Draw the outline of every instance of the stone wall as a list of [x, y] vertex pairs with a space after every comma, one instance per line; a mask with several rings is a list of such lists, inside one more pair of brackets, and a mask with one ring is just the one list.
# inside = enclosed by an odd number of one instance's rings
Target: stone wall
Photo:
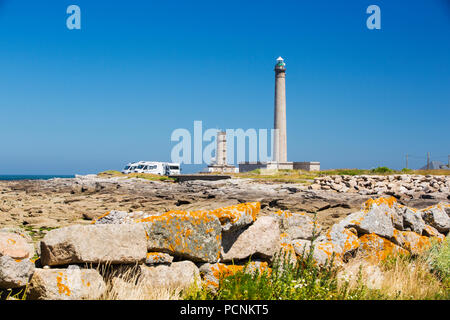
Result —
[[333, 190], [342, 193], [357, 193], [363, 195], [392, 195], [398, 198], [403, 197], [417, 198], [422, 197], [432, 199], [435, 194], [449, 194], [450, 186], [450, 176], [420, 175], [388, 175], [384, 176], [368, 175], [353, 176], [347, 175], [336, 175], [332, 176], [321, 177], [314, 179], [314, 183], [309, 188], [312, 190]]
[[[261, 272], [268, 269], [277, 257], [288, 252], [292, 258], [300, 256], [314, 244], [314, 260], [321, 266], [332, 258], [336, 266], [343, 266], [355, 256], [371, 261], [378, 262], [393, 253], [418, 254], [430, 245], [430, 239], [443, 240], [450, 230], [450, 204], [442, 203], [420, 210], [400, 205], [394, 197], [371, 199], [362, 204], [360, 211], [352, 213], [326, 231], [308, 215], [301, 212], [279, 211], [261, 216], [259, 202], [246, 203], [212, 210], [184, 211], [169, 211], [163, 214], [131, 213], [116, 211], [108, 212], [88, 225], [75, 225], [50, 231], [42, 240], [36, 256], [26, 235], [13, 230], [0, 230], [0, 289], [27, 288], [27, 299], [100, 299], [108, 286], [120, 283], [120, 278], [105, 278], [101, 271], [103, 266], [113, 266], [119, 273], [132, 267], [137, 267], [137, 283], [151, 287], [188, 287], [201, 284], [212, 290], [217, 289], [220, 277], [243, 269], [250, 258], [253, 262], [247, 266], [246, 272]], [[134, 284], [129, 284], [132, 291]]]

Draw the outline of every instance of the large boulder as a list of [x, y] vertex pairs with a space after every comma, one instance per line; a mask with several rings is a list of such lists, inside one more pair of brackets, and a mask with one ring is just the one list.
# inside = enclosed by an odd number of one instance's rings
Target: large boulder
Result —
[[30, 279], [33, 273], [35, 268], [33, 263], [28, 259], [19, 260], [10, 257], [10, 256], [5, 255], [0, 257], [0, 288], [4, 289], [21, 287], [26, 285]]
[[379, 265], [370, 263], [370, 262], [363, 260], [347, 265], [343, 268], [337, 273], [337, 278], [342, 282], [348, 281], [349, 282], [357, 282], [361, 276], [364, 280], [364, 285], [371, 289], [380, 290], [384, 279], [384, 275], [382, 270]]
[[139, 220], [139, 224], [144, 226], [148, 237], [147, 246], [149, 252], [164, 252], [171, 255], [191, 260], [197, 262], [215, 262], [220, 258], [221, 234], [222, 228], [218, 218], [216, 216], [203, 211], [194, 211], [190, 212], [182, 211], [170, 211], [160, 215], [152, 216]]
[[313, 236], [317, 237], [320, 233], [321, 229], [320, 225], [316, 222], [309, 216], [305, 213], [301, 212], [293, 213], [289, 211], [285, 211], [279, 210], [271, 215], [279, 219], [280, 228], [280, 232], [288, 234], [291, 240], [302, 239], [308, 240], [312, 240]]
[[107, 224], [103, 225], [76, 225], [53, 230], [49, 231], [41, 242], [41, 261], [43, 265], [55, 266], [60, 265], [82, 263], [100, 263], [125, 264], [145, 261], [147, 252], [147, 242], [145, 230], [142, 225], [136, 224]]
[[422, 217], [425, 222], [433, 227], [442, 233], [448, 233], [450, 229], [450, 218], [447, 213], [445, 209], [445, 205], [439, 204], [426, 208], [421, 211]]
[[226, 262], [242, 260], [251, 257], [258, 258], [264, 260], [271, 260], [274, 255], [280, 248], [280, 232], [278, 222], [274, 217], [266, 216], [262, 216], [255, 221], [250, 227], [237, 236], [234, 242], [224, 244], [222, 251], [222, 260]]
[[90, 269], [81, 269], [75, 266], [71, 266], [66, 269], [36, 269], [33, 275], [27, 291], [27, 298], [34, 300], [72, 300], [97, 299], [105, 292], [106, 286], [101, 275], [96, 270]]
[[373, 233], [371, 234], [365, 234], [359, 238], [360, 245], [357, 252], [357, 258], [361, 258], [373, 262], [377, 263], [385, 259], [389, 256], [395, 254], [401, 254], [408, 255], [409, 253], [408, 251], [388, 240]]
[[419, 234], [422, 234], [422, 232], [425, 226], [425, 223], [422, 218], [421, 214], [418, 210], [414, 208], [410, 208], [405, 206], [406, 207], [401, 207], [404, 224], [404, 229], [409, 229]]
[[12, 232], [0, 232], [0, 256], [8, 256], [14, 259], [21, 259], [32, 258], [34, 254], [34, 249], [33, 245], [28, 242], [26, 238], [19, 234]]
[[140, 276], [138, 286], [142, 285], [151, 288], [156, 288], [163, 287], [173, 289], [187, 289], [193, 286], [196, 286], [200, 284], [200, 275], [199, 270], [193, 262], [188, 261], [173, 262], [170, 266], [166, 265], [160, 265], [152, 267], [141, 265], [140, 268]]
[[392, 220], [392, 209], [396, 202], [395, 197], [388, 198], [370, 199], [363, 205], [363, 210], [349, 215], [341, 222], [341, 226], [345, 228], [349, 228], [353, 227], [357, 230], [359, 234], [369, 234], [373, 233], [386, 238], [390, 238], [393, 236], [394, 228]]

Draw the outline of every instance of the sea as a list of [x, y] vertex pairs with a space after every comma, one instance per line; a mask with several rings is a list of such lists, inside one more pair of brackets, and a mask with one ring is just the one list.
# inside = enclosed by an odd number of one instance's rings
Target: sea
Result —
[[0, 181], [3, 180], [3, 181], [8, 180], [8, 181], [21, 180], [48, 180], [54, 178], [73, 178], [76, 176], [74, 175], [0, 175]]

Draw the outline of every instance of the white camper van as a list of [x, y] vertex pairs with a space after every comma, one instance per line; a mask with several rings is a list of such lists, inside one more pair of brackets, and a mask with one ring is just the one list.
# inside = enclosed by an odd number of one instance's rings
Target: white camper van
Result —
[[157, 162], [145, 161], [138, 161], [140, 162], [135, 162], [127, 164], [127, 166], [121, 172], [125, 174], [134, 173], [145, 173], [163, 175], [169, 175], [180, 174], [180, 164], [176, 163]]
[[177, 175], [181, 173], [180, 164], [178, 163], [166, 163], [166, 175]]

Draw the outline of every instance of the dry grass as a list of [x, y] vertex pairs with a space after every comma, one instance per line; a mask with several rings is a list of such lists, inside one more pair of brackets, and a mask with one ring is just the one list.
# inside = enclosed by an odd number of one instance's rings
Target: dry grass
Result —
[[449, 299], [449, 289], [430, 271], [430, 267], [424, 256], [413, 258], [398, 255], [389, 257], [386, 261], [376, 265], [360, 260], [355, 260], [348, 263], [345, 268], [347, 275], [339, 277], [339, 283], [342, 287], [346, 280], [350, 289], [354, 290], [363, 284], [369, 289], [359, 298], [368, 299], [397, 299], [404, 300]]
[[317, 171], [289, 170], [280, 170], [271, 174], [265, 174], [258, 170], [242, 173], [231, 173], [230, 175], [236, 178], [247, 178], [272, 182], [293, 183], [311, 184], [315, 178], [333, 175], [397, 175], [401, 174], [422, 175], [450, 175], [450, 170], [408, 170], [407, 172], [397, 171], [393, 170], [389, 172], [383, 172], [361, 169], [337, 169]]

